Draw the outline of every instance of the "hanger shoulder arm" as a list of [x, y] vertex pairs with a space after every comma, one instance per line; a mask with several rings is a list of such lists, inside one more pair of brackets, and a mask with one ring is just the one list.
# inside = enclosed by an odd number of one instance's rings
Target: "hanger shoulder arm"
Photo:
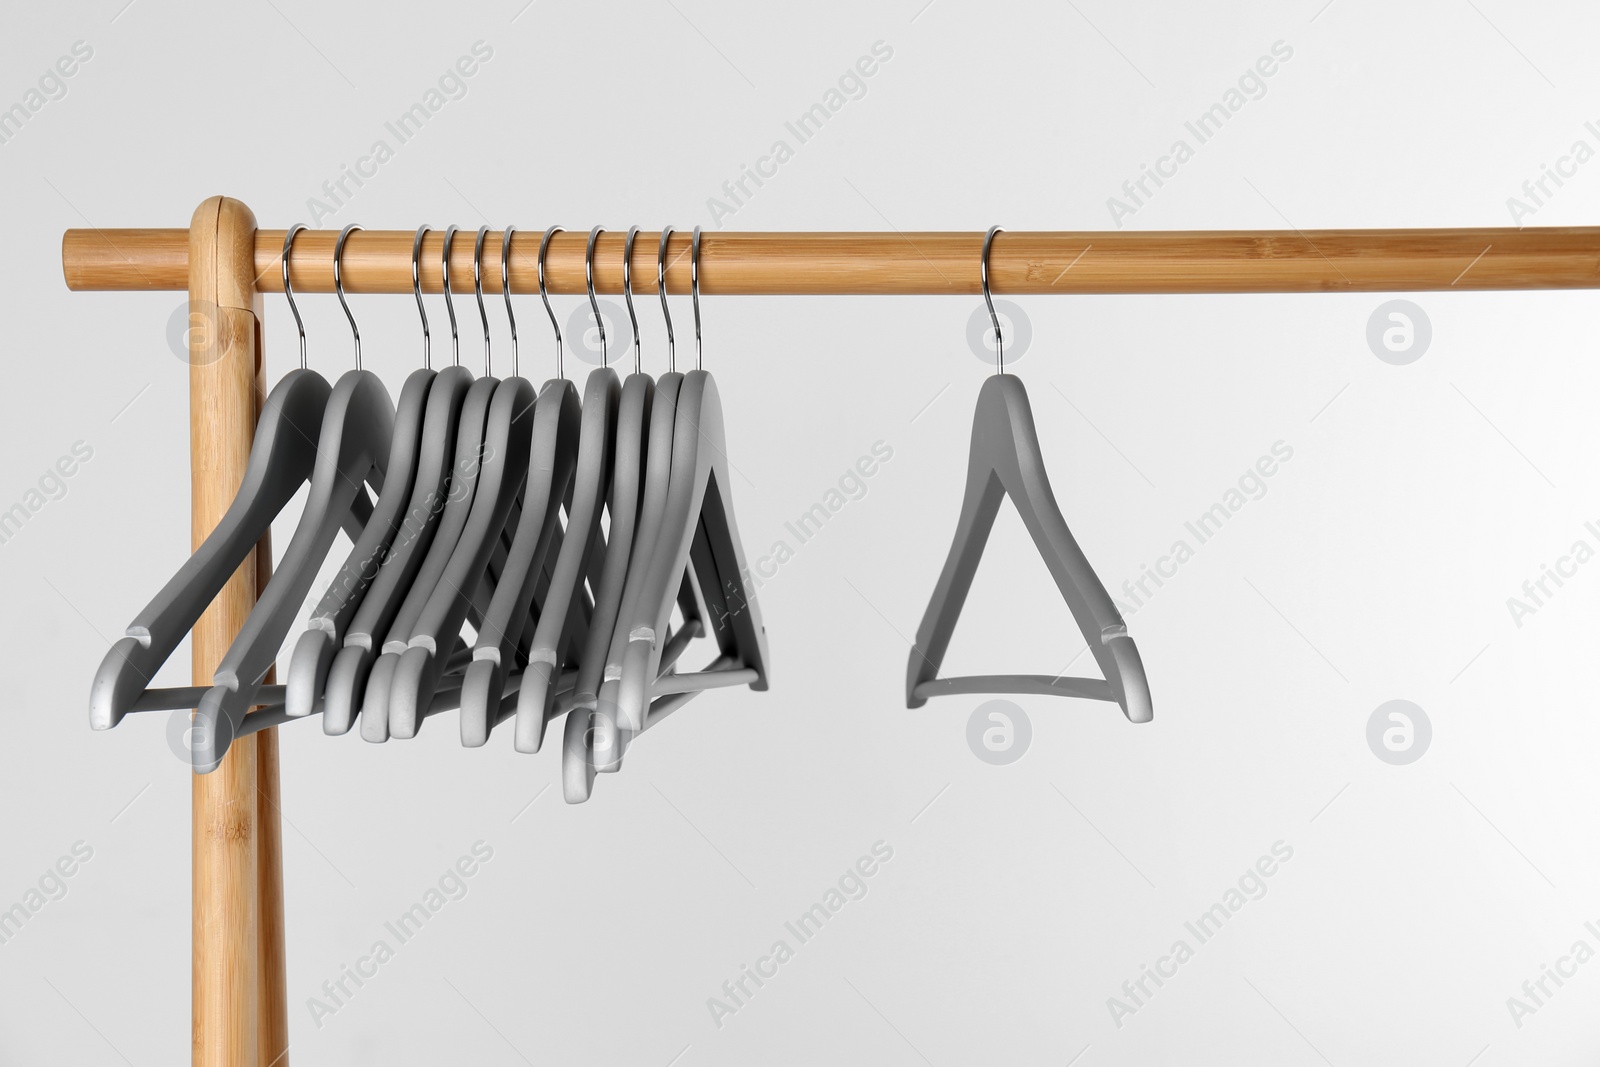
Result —
[[430, 386], [414, 483], [390, 549], [355, 613], [344, 639], [347, 646], [354, 644], [375, 647], [392, 624], [437, 529], [437, 521], [449, 488], [449, 477], [462, 406], [472, 375], [462, 367], [451, 367], [439, 372]]
[[1123, 620], [1067, 525], [1053, 492], [1025, 390], [1017, 378], [995, 376], [985, 387], [984, 396], [991, 399], [987, 409], [981, 400], [979, 416], [986, 432], [974, 435], [974, 460], [993, 470], [1016, 507], [1037, 548], [1087, 637], [1123, 626]]
[[426, 716], [447, 665], [446, 658], [460, 639], [460, 634], [516, 497], [526, 479], [532, 433], [532, 387], [523, 379], [512, 379], [497, 386], [490, 410], [482, 471], [467, 525], [417, 623], [391, 683], [389, 710], [391, 724], [402, 724], [396, 732], [406, 736]]
[[609, 484], [614, 453], [614, 433], [621, 389], [617, 375], [606, 367], [592, 372], [586, 384], [573, 497], [565, 536], [552, 573], [549, 590], [536, 625], [523, 686], [518, 698], [514, 742], [518, 751], [537, 751], [541, 743], [566, 645], [563, 639], [571, 630], [568, 622], [571, 611], [584, 596], [580, 587], [597, 540], [601, 535], [600, 518]]
[[483, 447], [488, 411], [496, 383], [488, 379], [476, 379], [468, 388], [457, 425], [451, 464], [432, 540], [417, 567], [383, 643], [384, 652], [401, 652], [406, 646], [433, 592], [437, 587], [466, 526], [483, 469]]
[[368, 372], [354, 372], [340, 380], [329, 403], [320, 438], [319, 453], [304, 511], [282, 559], [215, 673], [214, 684], [241, 690], [254, 686], [265, 673], [316, 576], [319, 567], [351, 507], [375, 467], [387, 463], [393, 428], [393, 410], [381, 381]]
[[481, 580], [494, 547], [498, 543], [519, 489], [524, 485], [528, 471], [532, 433], [532, 413], [515, 417], [532, 400], [532, 389], [525, 380], [516, 379], [500, 384], [492, 401], [484, 444], [483, 463], [471, 508], [462, 533], [414, 629], [412, 638], [435, 642], [453, 635], [464, 619], [471, 593]]
[[609, 503], [609, 543], [595, 589], [595, 610], [579, 659], [579, 670], [575, 691], [583, 698], [597, 697], [622, 600], [630, 562], [636, 548], [635, 538], [644, 484], [644, 466], [648, 458], [645, 448], [649, 433], [654, 384], [647, 375], [638, 374], [626, 379], [619, 409], [617, 439]]
[[391, 449], [386, 466], [384, 487], [354, 546], [312, 615], [312, 625], [329, 630], [337, 640], [343, 637], [345, 626], [357, 608], [397, 532], [416, 480], [427, 394], [434, 373], [426, 370], [414, 372], [406, 381], [396, 408]]
[[546, 562], [554, 546], [561, 544], [560, 510], [575, 473], [582, 410], [575, 388], [563, 378], [546, 381], [535, 403], [523, 504], [498, 583], [481, 620], [462, 688], [460, 723], [462, 743], [469, 747], [482, 746], [496, 723], [519, 652], [531, 628], [531, 609], [536, 597], [547, 598]]
[[919, 627], [908, 665], [907, 691], [908, 707], [920, 707], [926, 698], [917, 696], [917, 690], [924, 683], [936, 677], [968, 595], [1005, 493], [1003, 484], [991, 471], [979, 466], [974, 468], [982, 477], [969, 478], [951, 547]]

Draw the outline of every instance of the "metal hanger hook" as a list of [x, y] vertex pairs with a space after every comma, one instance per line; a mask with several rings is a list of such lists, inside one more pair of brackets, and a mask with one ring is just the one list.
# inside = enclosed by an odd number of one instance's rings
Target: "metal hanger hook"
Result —
[[501, 275], [502, 289], [510, 331], [513, 359], [513, 377], [520, 376], [517, 330], [512, 306], [509, 273], [509, 258], [512, 236], [516, 228], [508, 225], [503, 232], [501, 251]]
[[666, 257], [670, 238], [674, 231], [670, 226], [663, 228], [658, 248], [657, 278], [659, 295], [665, 321], [669, 354], [669, 371], [675, 371], [675, 344], [673, 328], [667, 299], [666, 274]]
[[474, 290], [483, 332], [485, 361], [485, 376], [492, 376], [491, 349], [491, 335], [483, 297], [482, 282], [482, 257], [485, 238], [490, 227], [485, 225], [479, 228], [476, 235], [473, 266]]
[[702, 345], [698, 271], [701, 242], [701, 227], [697, 225], [693, 230], [691, 248], [691, 283], [695, 330], [696, 356], [696, 370], [702, 369]]
[[586, 249], [585, 260], [586, 283], [591, 310], [598, 330], [602, 347], [603, 366], [608, 365], [608, 351], [605, 325], [597, 305], [593, 276], [593, 262], [597, 239], [605, 231], [597, 225], [590, 232]]
[[554, 331], [557, 345], [557, 378], [564, 378], [562, 337], [559, 324], [549, 300], [545, 271], [547, 251], [552, 238], [556, 234], [565, 231], [560, 226], [551, 226], [545, 231], [541, 243], [537, 261], [537, 271], [540, 294]]
[[296, 304], [290, 279], [289, 261], [294, 239], [299, 232], [306, 229], [306, 225], [297, 223], [286, 231], [282, 257], [282, 276], [285, 294], [296, 324], [299, 338], [300, 354], [300, 366], [302, 370], [307, 369], [307, 341], [302, 319]]
[[1003, 344], [1003, 336], [1000, 322], [996, 313], [991, 294], [989, 279], [989, 262], [990, 250], [995, 237], [999, 233], [1004, 231], [995, 225], [988, 230], [984, 240], [980, 264], [982, 291], [996, 336], [997, 357], [996, 374], [1004, 375]]
[[354, 341], [355, 368], [358, 372], [362, 369], [361, 344], [358, 326], [346, 300], [342, 282], [341, 270], [344, 247], [350, 233], [363, 229], [360, 225], [349, 224], [342, 229], [336, 241], [333, 263], [334, 284], [337, 296], [351, 327]]
[[632, 225], [627, 232], [625, 244], [623, 264], [623, 286], [626, 306], [630, 321], [634, 353], [634, 374], [641, 373], [641, 348], [637, 318], [634, 310], [631, 277], [631, 262], [635, 240], [640, 228]]
[[428, 226], [422, 225], [417, 228], [414, 238], [411, 264], [414, 295], [421, 320], [424, 343], [424, 367], [431, 370], [431, 340], [428, 320], [425, 309], [420, 282], [420, 254], [425, 236], [430, 230]]
[[456, 318], [453, 307], [452, 290], [450, 278], [450, 254], [454, 236], [459, 228], [452, 224], [445, 229], [441, 260], [442, 280], [442, 290], [445, 297], [450, 326], [452, 346], [452, 362], [454, 366], [460, 366], [459, 338]]

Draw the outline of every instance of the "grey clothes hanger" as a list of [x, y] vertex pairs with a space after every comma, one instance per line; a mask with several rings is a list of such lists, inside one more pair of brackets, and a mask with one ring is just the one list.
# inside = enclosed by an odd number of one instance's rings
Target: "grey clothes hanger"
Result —
[[367, 481], [380, 493], [391, 447], [394, 412], [387, 390], [376, 375], [361, 368], [360, 334], [343, 292], [341, 273], [343, 248], [351, 232], [360, 228], [350, 224], [341, 231], [334, 250], [334, 285], [353, 332], [356, 368], [342, 376], [332, 389], [317, 446], [318, 455], [303, 512], [286, 552], [214, 674], [213, 685], [196, 709], [195, 769], [204, 772], [216, 768], [250, 708], [258, 703], [257, 692], [353, 503]]
[[[451, 474], [460, 416], [473, 375], [460, 365], [459, 339], [453, 314], [451, 318], [452, 364], [437, 373], [430, 388], [424, 418], [418, 470], [397, 536], [361, 603], [328, 672], [323, 694], [323, 725], [328, 734], [343, 734], [350, 729], [363, 702], [381, 637], [387, 634], [433, 541], [442, 509], [451, 491]], [[413, 284], [424, 323], [425, 353], [428, 345], [425, 313], [420, 298], [420, 283]], [[445, 246], [447, 250], [456, 227], [446, 229]], [[441, 266], [448, 279], [448, 255]], [[420, 243], [414, 241], [414, 256], [420, 253]]]
[[419, 257], [428, 226], [419, 226], [414, 236], [412, 260], [413, 289], [423, 329], [423, 368], [413, 372], [406, 380], [397, 404], [392, 445], [384, 488], [374, 508], [373, 515], [313, 613], [292, 654], [287, 678], [285, 710], [288, 717], [301, 717], [321, 710], [329, 668], [365, 595], [391, 550], [411, 496], [424, 446], [423, 432], [428, 396], [435, 374], [431, 367], [430, 336], [420, 287]]
[[[712, 377], [700, 368], [685, 375], [676, 402], [670, 483], [656, 546], [633, 614], [618, 624], [627, 625], [629, 640], [623, 655], [617, 697], [618, 716], [623, 724], [644, 723], [649, 702], [658, 697], [744, 684], [760, 692], [768, 687], [765, 631], [753, 590], [747, 586], [743, 552], [731, 505], [731, 487], [720, 398]], [[691, 563], [708, 611], [704, 620], [721, 651], [715, 665], [691, 674], [663, 674], [661, 665], [669, 648], [667, 625], [687, 568]], [[697, 364], [700, 360], [698, 301], [698, 231], [692, 244], [691, 278], [696, 310]]]
[[198, 699], [192, 686], [171, 690], [147, 689], [151, 680], [301, 486], [311, 477], [317, 456], [316, 445], [332, 388], [323, 376], [306, 368], [306, 340], [288, 276], [288, 253], [302, 225], [296, 224], [286, 233], [282, 263], [285, 290], [299, 330], [301, 361], [272, 390], [263, 405], [240, 488], [217, 526], [127, 628], [126, 635], [113, 644], [97, 670], [91, 689], [89, 716], [91, 728], [105, 730], [115, 726], [132, 711], [192, 709]]
[[[394, 737], [413, 737], [423, 719], [433, 710], [434, 694], [443, 677], [449, 655], [458, 644], [473, 592], [485, 578], [494, 547], [499, 543], [515, 501], [522, 490], [528, 471], [536, 395], [528, 380], [515, 375], [499, 383], [492, 398], [484, 440], [484, 463], [467, 523], [453, 553], [415, 627], [390, 683], [389, 728]], [[474, 282], [488, 344], [487, 319], [482, 302], [481, 261], [486, 226], [479, 230], [475, 251]]]
[[[987, 257], [998, 227], [985, 236], [981, 264], [983, 291], [997, 335], [997, 370], [981, 388], [974, 417], [966, 486], [954, 541], [919, 629], [907, 669], [907, 707], [918, 708], [931, 696], [976, 693], [1014, 693], [1069, 696], [1117, 702], [1131, 722], [1149, 722], [1153, 714], [1149, 686], [1138, 650], [1113, 602], [1088, 563], [1061, 514], [1050, 485], [1025, 389], [1016, 377], [1004, 375], [1003, 344], [988, 285]], [[1010, 496], [1104, 675], [1104, 680], [1028, 675], [1002, 675], [939, 679], [937, 675], [1001, 503]]]
[[463, 746], [474, 747], [484, 744], [492, 728], [504, 718], [503, 705], [514, 670], [526, 662], [523, 652], [532, 639], [530, 608], [546, 579], [547, 561], [559, 554], [563, 541], [559, 516], [565, 500], [570, 510], [583, 413], [575, 386], [563, 377], [562, 340], [559, 324], [549, 302], [544, 267], [550, 240], [561, 228], [549, 227], [542, 240], [537, 263], [541, 297], [555, 333], [558, 375], [544, 384], [535, 404], [527, 481], [505, 568], [483, 619], [463, 683], [459, 721]]
[[[580, 587], [587, 575], [593, 575], [598, 586], [597, 560], [603, 562], [604, 544], [600, 523], [609, 488], [616, 441], [615, 429], [621, 389], [616, 374], [606, 366], [591, 372], [586, 384], [574, 493], [565, 536], [534, 636], [517, 705], [515, 747], [520, 752], [538, 752], [547, 721], [556, 713], [555, 685], [566, 662], [569, 646], [586, 647], [588, 634], [578, 638], [568, 623], [569, 608], [576, 599], [585, 595]], [[592, 229], [586, 253], [590, 300], [605, 352], [605, 332], [594, 295], [592, 276], [593, 253], [601, 228]]]
[[[449, 485], [434, 536], [387, 633], [382, 649], [368, 677], [360, 712], [363, 737], [370, 741], [386, 741], [393, 732], [389, 714], [393, 675], [431, 597], [445, 573], [467, 523], [486, 460], [484, 445], [491, 400], [500, 382], [486, 375], [473, 381], [467, 391], [457, 427]], [[446, 270], [444, 290], [454, 332], [452, 294]], [[447, 265], [453, 227], [447, 230], [443, 258]]]

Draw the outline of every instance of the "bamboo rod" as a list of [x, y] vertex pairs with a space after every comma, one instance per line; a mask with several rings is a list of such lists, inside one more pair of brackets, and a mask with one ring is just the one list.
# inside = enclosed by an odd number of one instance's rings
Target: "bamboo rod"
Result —
[[[1006, 232], [996, 237], [991, 256], [991, 287], [996, 293], [1201, 293], [1555, 289], [1600, 287], [1600, 227], [1383, 230], [1132, 232]], [[978, 294], [981, 232], [820, 233], [715, 233], [702, 236], [701, 291], [707, 295]], [[63, 270], [69, 288], [76, 290], [182, 290], [187, 282], [188, 231], [180, 229], [71, 230], [63, 235]], [[344, 276], [347, 292], [410, 292], [412, 231], [353, 232], [345, 248]], [[291, 280], [297, 292], [331, 292], [335, 230], [305, 231], [298, 235], [291, 258]], [[551, 293], [584, 293], [586, 232], [562, 232], [552, 240], [546, 265]], [[510, 270], [513, 293], [537, 293], [538, 230], [518, 230], [513, 239]], [[280, 260], [284, 230], [259, 230], [253, 260], [257, 290], [282, 291]], [[596, 246], [595, 279], [598, 292], [621, 293], [623, 231], [607, 231]], [[637, 239], [631, 268], [635, 293], [656, 293], [657, 232], [647, 230]], [[680, 232], [669, 244], [668, 292], [687, 293], [690, 287], [689, 232]], [[452, 282], [457, 292], [471, 292], [474, 232], [459, 231], [452, 246]], [[440, 292], [443, 233], [435, 230], [425, 240], [420, 273], [425, 290]], [[483, 279], [485, 292], [500, 292], [500, 234], [496, 230], [485, 241]]]

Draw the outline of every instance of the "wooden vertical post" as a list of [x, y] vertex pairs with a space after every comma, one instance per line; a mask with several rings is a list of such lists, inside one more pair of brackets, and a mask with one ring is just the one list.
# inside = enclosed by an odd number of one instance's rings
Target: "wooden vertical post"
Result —
[[[261, 1067], [287, 1067], [288, 1037], [285, 929], [284, 925], [278, 733], [275, 726], [252, 735], [257, 741], [258, 893], [260, 972], [259, 994], [261, 1011], [258, 1035]], [[256, 391], [255, 418], [257, 423], [268, 391], [265, 378], [263, 318], [258, 291], [253, 311], [256, 322]], [[271, 578], [272, 556], [269, 531], [263, 535], [254, 554], [257, 595]], [[269, 669], [264, 681], [268, 684], [275, 682], [275, 672]]]
[[[272, 730], [235, 740], [218, 769], [193, 780], [193, 1063], [202, 1067], [283, 1067], [285, 1051], [280, 838], [277, 814], [277, 749]], [[189, 232], [192, 542], [198, 546], [224, 513], [242, 481], [260, 403], [262, 301], [254, 282], [255, 216], [239, 201], [213, 196], [196, 209]], [[270, 568], [270, 551], [261, 546], [239, 567], [193, 629], [194, 684], [209, 686], [214, 670], [249, 613]]]

